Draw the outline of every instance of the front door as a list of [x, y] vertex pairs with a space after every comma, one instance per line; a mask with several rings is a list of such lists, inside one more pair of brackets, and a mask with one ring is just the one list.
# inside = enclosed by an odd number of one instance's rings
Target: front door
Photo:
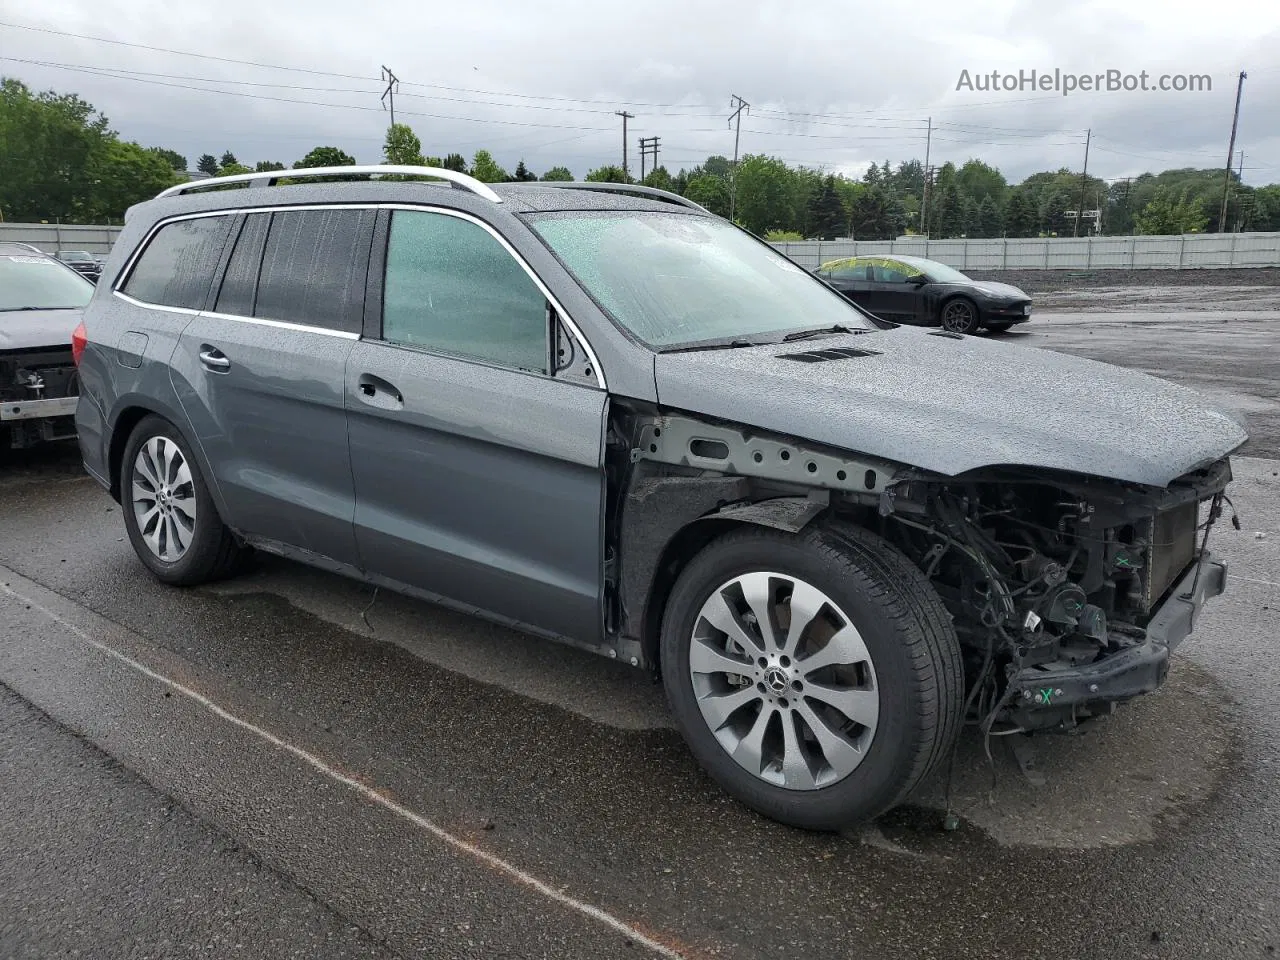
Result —
[[382, 261], [381, 312], [347, 358], [346, 399], [356, 500], [355, 531], [363, 566], [371, 573], [502, 619], [582, 642], [600, 642], [603, 499], [603, 433], [607, 394], [599, 388], [556, 378], [549, 372], [549, 311], [546, 293], [496, 234], [472, 218], [446, 211], [397, 210], [384, 212], [373, 257], [375, 272]]
[[228, 524], [246, 533], [347, 564], [358, 562], [353, 526], [354, 494], [347, 434], [344, 380], [347, 360], [358, 335], [375, 210], [321, 209], [246, 214], [212, 310], [201, 314], [184, 330], [172, 361], [173, 380], [190, 423], [211, 464], [226, 505]]

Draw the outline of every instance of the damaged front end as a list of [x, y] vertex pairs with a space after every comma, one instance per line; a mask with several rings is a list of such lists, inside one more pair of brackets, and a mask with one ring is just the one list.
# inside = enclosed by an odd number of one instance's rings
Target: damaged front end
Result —
[[987, 730], [1067, 730], [1163, 683], [1171, 651], [1191, 632], [1204, 602], [1225, 589], [1226, 569], [1206, 550], [1210, 532], [1222, 512], [1231, 472], [1226, 456], [1160, 487], [1031, 467], [982, 468], [954, 478], [701, 418], [636, 410], [616, 411], [610, 431], [610, 554], [606, 579], [608, 628], [620, 654], [651, 667], [663, 588], [685, 558], [731, 523], [752, 523], [797, 532], [810, 524], [864, 527], [886, 539], [922, 569], [951, 613], [965, 659], [967, 714]]
[[74, 416], [79, 394], [78, 377], [69, 343], [67, 347], [55, 346], [17, 351], [0, 351], [0, 444], [17, 449], [45, 442], [75, 438]]
[[1224, 591], [1226, 570], [1206, 549], [1210, 531], [1221, 514], [1231, 470], [1225, 459], [1186, 475], [1162, 489], [1024, 470], [987, 470], [961, 480], [909, 477], [888, 488], [879, 510], [882, 532], [923, 568], [952, 613], [967, 660], [971, 710], [989, 732], [996, 723], [1022, 730], [1068, 729], [1089, 718], [1111, 712], [1118, 703], [1155, 689], [1166, 677], [1170, 652], [1190, 633], [1204, 601]]

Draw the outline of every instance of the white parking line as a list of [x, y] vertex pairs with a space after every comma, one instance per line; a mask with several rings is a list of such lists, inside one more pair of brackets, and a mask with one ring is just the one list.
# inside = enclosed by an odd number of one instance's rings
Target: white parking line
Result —
[[318, 757], [235, 715], [200, 693], [154, 670], [90, 636], [74, 624], [30, 598], [0, 582], [0, 590], [45, 615], [91, 647], [192, 700], [220, 718], [291, 754], [326, 776], [348, 787], [365, 798], [431, 834], [448, 845], [547, 898], [601, 923], [660, 956], [674, 960], [685, 960], [685, 955], [653, 939], [605, 910], [565, 894], [512, 864], [449, 832], [432, 821], [392, 800], [370, 787], [334, 769]]
[[1258, 584], [1266, 585], [1274, 587], [1280, 587], [1280, 583], [1267, 580], [1252, 578], [1229, 573], [1227, 578]]

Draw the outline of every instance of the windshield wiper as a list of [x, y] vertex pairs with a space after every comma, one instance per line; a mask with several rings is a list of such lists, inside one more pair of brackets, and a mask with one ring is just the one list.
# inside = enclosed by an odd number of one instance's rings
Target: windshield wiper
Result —
[[663, 349], [659, 352], [666, 353], [693, 352], [708, 350], [719, 350], [761, 346], [761, 343], [740, 338], [736, 338], [728, 341], [717, 341]]
[[860, 328], [856, 329], [837, 324], [830, 327], [797, 331], [787, 334], [782, 338], [783, 342], [789, 342], [806, 339], [825, 334], [861, 334], [871, 332]]

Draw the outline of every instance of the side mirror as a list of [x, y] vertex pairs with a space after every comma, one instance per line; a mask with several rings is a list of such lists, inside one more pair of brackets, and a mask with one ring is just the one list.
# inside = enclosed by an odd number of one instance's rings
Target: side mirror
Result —
[[928, 277], [923, 274], [916, 274], [908, 278], [908, 282], [915, 286], [922, 286], [930, 282]]

